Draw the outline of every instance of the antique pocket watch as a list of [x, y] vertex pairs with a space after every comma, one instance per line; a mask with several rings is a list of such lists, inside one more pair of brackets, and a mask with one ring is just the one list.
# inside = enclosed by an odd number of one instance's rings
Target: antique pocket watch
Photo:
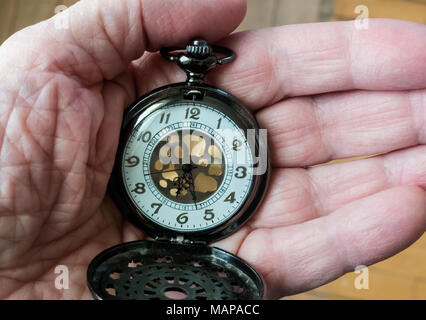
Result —
[[176, 62], [188, 75], [187, 81], [159, 88], [140, 98], [125, 112], [115, 166], [109, 184], [109, 192], [120, 210], [127, 219], [153, 239], [120, 244], [104, 251], [94, 258], [87, 271], [88, 285], [95, 299], [201, 299], [216, 300], [262, 299], [265, 290], [262, 278], [253, 268], [241, 259], [223, 250], [208, 246], [210, 242], [226, 237], [240, 228], [257, 209], [266, 191], [269, 172], [269, 164], [266, 143], [259, 133], [260, 129], [255, 119], [239, 101], [228, 93], [203, 83], [204, 75], [218, 65], [230, 62], [235, 58], [235, 54], [227, 48], [209, 45], [203, 40], [196, 40], [189, 44], [186, 49], [176, 47], [161, 49], [163, 58]]

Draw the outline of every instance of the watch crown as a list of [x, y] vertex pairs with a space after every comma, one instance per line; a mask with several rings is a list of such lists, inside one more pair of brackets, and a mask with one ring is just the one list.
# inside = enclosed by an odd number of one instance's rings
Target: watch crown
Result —
[[212, 55], [213, 51], [212, 47], [209, 46], [205, 40], [195, 40], [187, 46], [186, 50], [189, 56], [194, 57], [192, 58], [202, 59], [211, 55]]

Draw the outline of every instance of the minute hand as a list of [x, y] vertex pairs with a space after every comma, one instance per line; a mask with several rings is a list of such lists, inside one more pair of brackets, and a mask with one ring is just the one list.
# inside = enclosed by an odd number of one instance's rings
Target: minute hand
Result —
[[194, 201], [195, 208], [197, 211], [196, 194], [194, 188], [194, 182], [192, 173], [192, 169], [189, 173], [190, 183], [190, 190], [192, 197], [193, 201]]

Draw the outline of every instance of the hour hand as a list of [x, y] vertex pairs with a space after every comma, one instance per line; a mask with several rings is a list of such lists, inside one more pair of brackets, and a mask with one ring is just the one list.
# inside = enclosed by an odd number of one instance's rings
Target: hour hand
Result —
[[189, 185], [189, 190], [192, 196], [193, 201], [196, 208], [197, 210], [197, 206], [196, 201], [197, 203], [196, 194], [194, 188], [194, 182], [193, 177], [192, 170], [196, 168], [196, 167], [191, 164], [184, 164], [182, 167], [183, 172], [184, 170], [184, 175], [188, 177], [187, 178]]
[[190, 172], [189, 177], [190, 178], [189, 181], [189, 187], [196, 210], [197, 208], [196, 194], [194, 188], [194, 184], [192, 172]]

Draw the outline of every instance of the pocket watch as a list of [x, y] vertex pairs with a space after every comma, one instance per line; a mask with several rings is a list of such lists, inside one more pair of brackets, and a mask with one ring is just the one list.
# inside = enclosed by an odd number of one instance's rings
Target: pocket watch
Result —
[[96, 256], [89, 265], [87, 273], [88, 286], [95, 299], [173, 299], [243, 300], [264, 298], [265, 291], [263, 279], [249, 264], [236, 256], [207, 244], [228, 236], [239, 229], [253, 214], [261, 203], [267, 187], [269, 172], [269, 164], [266, 141], [253, 115], [233, 96], [204, 82], [205, 75], [216, 67], [230, 62], [235, 59], [235, 53], [228, 48], [209, 45], [205, 40], [194, 40], [186, 48], [174, 47], [165, 48], [160, 51], [163, 57], [178, 64], [187, 74], [186, 82], [161, 87], [143, 96], [128, 108], [124, 116], [116, 160], [109, 184], [109, 193], [123, 215], [152, 239], [124, 243], [108, 249]]

